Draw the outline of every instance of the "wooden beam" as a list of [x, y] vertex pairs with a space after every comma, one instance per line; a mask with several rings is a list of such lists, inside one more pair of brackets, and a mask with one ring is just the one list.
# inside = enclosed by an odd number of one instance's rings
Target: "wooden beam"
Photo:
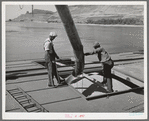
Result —
[[76, 76], [82, 73], [84, 68], [84, 57], [83, 46], [81, 42], [76, 28], [73, 20], [71, 16], [71, 14], [67, 5], [56, 5], [56, 8], [63, 23], [65, 29], [67, 33], [67, 35], [69, 39], [72, 46], [75, 58], [75, 68], [73, 72], [73, 75]]

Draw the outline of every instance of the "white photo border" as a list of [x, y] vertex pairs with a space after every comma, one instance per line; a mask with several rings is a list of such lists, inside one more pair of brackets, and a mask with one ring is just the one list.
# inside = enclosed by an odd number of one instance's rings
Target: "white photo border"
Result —
[[[29, 1], [24, 1], [22, 2], [15, 1], [11, 2], [2, 2], [2, 46], [2, 119], [12, 120], [13, 119], [27, 119], [34, 120], [32, 119], [49, 120], [55, 119], [68, 120], [75, 119], [75, 120], [80, 119], [86, 120], [89, 119], [98, 119], [96, 120], [107, 119], [111, 120], [118, 119], [147, 119], [148, 115], [148, 111], [147, 106], [148, 108], [147, 99], [147, 84], [148, 86], [147, 79], [147, 2], [145, 1], [104, 1], [106, 2], [98, 1], [91, 1], [93, 2], [87, 1], [80, 1], [74, 2], [62, 1], [49, 2]], [[5, 39], [6, 41], [5, 35], [6, 37], [5, 28], [5, 19], [6, 9], [6, 5], [21, 5], [19, 4], [24, 5], [33, 5], [31, 4], [38, 5], [75, 5], [99, 5], [97, 4], [104, 5], [144, 5], [144, 81], [145, 88], [144, 86], [144, 113], [133, 113], [135, 114], [129, 113], [91, 113], [93, 112], [85, 113], [68, 113], [70, 112], [62, 113], [11, 113], [5, 112], [5, 75], [6, 69], [5, 71], [6, 59], [6, 52], [5, 48], [6, 46]], [[86, 115], [83, 117], [78, 117], [76, 118], [75, 115]], [[66, 119], [66, 115], [68, 115], [73, 116], [69, 118], [68, 116]]]

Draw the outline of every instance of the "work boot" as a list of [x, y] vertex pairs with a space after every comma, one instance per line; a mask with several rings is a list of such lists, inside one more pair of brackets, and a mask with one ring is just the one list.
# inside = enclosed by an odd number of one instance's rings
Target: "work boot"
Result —
[[60, 83], [59, 84], [63, 85], [68, 84], [66, 83], [64, 78], [60, 78]]
[[112, 89], [111, 90], [107, 89], [107, 91], [106, 89], [107, 93], [111, 93], [115, 91]]
[[48, 84], [48, 87], [55, 87], [55, 85]]
[[105, 81], [104, 81], [100, 83], [103, 85], [101, 86], [106, 87], [107, 86], [107, 82]]
[[51, 81], [49, 81], [48, 86], [51, 87], [55, 87], [53, 79], [51, 83]]
[[64, 81], [60, 82], [62, 83], [58, 83], [58, 86], [66, 85], [68, 84]]

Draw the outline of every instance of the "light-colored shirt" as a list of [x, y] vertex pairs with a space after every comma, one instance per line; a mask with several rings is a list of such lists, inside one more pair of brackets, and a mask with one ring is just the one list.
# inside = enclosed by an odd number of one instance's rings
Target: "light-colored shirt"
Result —
[[91, 54], [97, 54], [98, 58], [100, 62], [105, 62], [111, 59], [110, 55], [107, 53], [103, 47], [99, 47], [94, 50], [93, 51]]
[[55, 61], [55, 57], [58, 58], [59, 58], [55, 51], [53, 46], [54, 46], [52, 41], [48, 38], [44, 41], [44, 45], [42, 46], [44, 46], [45, 54], [45, 59], [47, 62], [51, 61]]
[[49, 50], [50, 53], [52, 53], [52, 49], [53, 45], [52, 41], [48, 38], [44, 41], [44, 49], [45, 51]]

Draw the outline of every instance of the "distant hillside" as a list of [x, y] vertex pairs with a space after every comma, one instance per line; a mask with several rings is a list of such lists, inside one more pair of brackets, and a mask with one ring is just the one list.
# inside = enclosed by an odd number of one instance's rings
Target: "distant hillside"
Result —
[[43, 10], [35, 9], [33, 11], [34, 14], [53, 14], [55, 12]]
[[33, 14], [28, 12], [27, 10], [26, 14], [23, 14], [16, 18], [11, 21], [22, 21], [20, 22], [27, 21], [34, 21], [47, 22], [48, 21], [50, 16], [54, 14], [54, 12], [50, 11], [35, 9], [33, 10]]
[[[74, 6], [69, 6], [69, 10], [70, 10], [72, 16], [75, 23], [87, 23], [104, 24], [143, 24], [143, 20], [144, 20], [143, 16], [144, 10], [143, 5], [72, 5]], [[32, 21], [51, 22], [61, 22], [61, 20], [57, 12], [54, 12], [42, 10], [34, 9], [33, 13], [35, 14], [29, 13], [27, 11], [27, 13], [16, 18], [11, 21]]]

